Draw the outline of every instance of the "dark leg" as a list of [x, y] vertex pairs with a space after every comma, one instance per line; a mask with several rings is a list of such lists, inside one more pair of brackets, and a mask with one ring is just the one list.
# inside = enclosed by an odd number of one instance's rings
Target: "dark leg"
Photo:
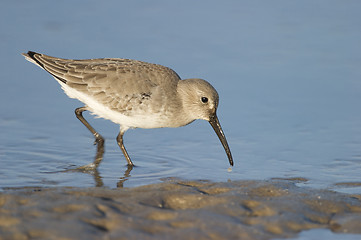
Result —
[[134, 166], [134, 165], [131, 160], [127, 152], [123, 143], [123, 138], [124, 132], [122, 131], [121, 130], [117, 137], [117, 142], [123, 153], [128, 163], [128, 166]]
[[76, 109], [75, 110], [76, 117], [87, 127], [87, 129], [94, 135], [95, 139], [94, 145], [95, 144], [97, 144], [97, 153], [94, 161], [95, 167], [99, 167], [98, 166], [102, 160], [102, 158], [104, 151], [104, 138], [97, 132], [95, 130], [84, 118], [81, 113], [87, 110], [85, 107], [81, 107]]

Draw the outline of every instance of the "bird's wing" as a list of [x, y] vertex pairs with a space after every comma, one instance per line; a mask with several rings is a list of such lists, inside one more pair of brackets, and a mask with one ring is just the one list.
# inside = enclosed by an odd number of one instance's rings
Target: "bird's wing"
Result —
[[[172, 85], [176, 86], [180, 78], [172, 69], [159, 65], [134, 60], [113, 58], [79, 60], [63, 59], [32, 52], [28, 52], [27, 54], [23, 54], [28, 60], [40, 66], [61, 82], [76, 90], [91, 96], [99, 102], [117, 110], [121, 112], [128, 111], [127, 107], [127, 103], [132, 102], [133, 109], [147, 101], [151, 101], [155, 96], [152, 95], [159, 92], [168, 85]], [[171, 89], [177, 89], [172, 86]]]

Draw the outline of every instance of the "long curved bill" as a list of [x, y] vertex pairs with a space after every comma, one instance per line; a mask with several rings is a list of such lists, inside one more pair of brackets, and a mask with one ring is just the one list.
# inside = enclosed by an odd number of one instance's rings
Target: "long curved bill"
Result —
[[231, 152], [229, 147], [227, 141], [220, 124], [218, 118], [216, 114], [213, 114], [215, 115], [211, 116], [209, 122], [210, 124], [213, 128], [220, 140], [224, 148], [229, 160], [230, 165], [233, 166], [233, 160]]

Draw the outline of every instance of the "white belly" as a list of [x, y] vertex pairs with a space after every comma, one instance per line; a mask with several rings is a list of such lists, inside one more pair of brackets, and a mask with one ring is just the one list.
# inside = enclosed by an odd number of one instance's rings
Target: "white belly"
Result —
[[105, 105], [100, 103], [93, 98], [68, 86], [64, 83], [57, 80], [66, 94], [71, 98], [77, 99], [85, 104], [88, 110], [94, 115], [98, 117], [110, 120], [115, 123], [119, 124], [122, 130], [126, 130], [130, 128], [151, 128], [172, 127], [172, 121], [169, 121], [168, 117], [160, 112], [156, 113], [144, 112], [136, 112], [129, 116], [123, 114], [117, 111], [111, 109]]

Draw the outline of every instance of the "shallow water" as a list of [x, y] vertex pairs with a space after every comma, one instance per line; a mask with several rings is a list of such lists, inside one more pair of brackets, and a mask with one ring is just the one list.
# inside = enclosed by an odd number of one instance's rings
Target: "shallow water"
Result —
[[[350, 1], [346, 4], [336, 1], [274, 1], [246, 1], [223, 4], [216, 2], [190, 2], [142, 1], [123, 3], [101, 4], [96, 1], [88, 1], [86, 5], [70, 2], [54, 3], [27, 1], [9, 1], [3, 3], [0, 12], [1, 43], [0, 135], [0, 188], [32, 186], [50, 187], [55, 186], [89, 187], [99, 185], [114, 188], [118, 186], [130, 187], [160, 182], [165, 178], [174, 177], [220, 181], [249, 179], [302, 178], [299, 185], [320, 188], [326, 188], [349, 193], [361, 193], [361, 114], [360, 110], [361, 90], [361, 62], [360, 1]], [[230, 172], [226, 155], [217, 137], [207, 122], [198, 121], [179, 129], [129, 130], [125, 136], [125, 144], [137, 167], [128, 174], [123, 156], [115, 141], [119, 128], [113, 123], [87, 115], [85, 116], [106, 139], [104, 158], [97, 175], [66, 171], [92, 162], [95, 154], [92, 136], [76, 118], [73, 111], [82, 104], [66, 97], [56, 82], [45, 72], [24, 60], [20, 53], [29, 50], [37, 51], [55, 56], [69, 58], [122, 57], [158, 63], [171, 67], [184, 78], [201, 77], [212, 83], [220, 94], [219, 117], [234, 156], [235, 165]]]
[[299, 236], [294, 238], [290, 238], [290, 240], [315, 240], [319, 239], [338, 240], [340, 239], [345, 240], [356, 240], [360, 239], [360, 236], [357, 234], [335, 234], [330, 231], [327, 229], [311, 229], [313, 230], [309, 230], [301, 232]]

